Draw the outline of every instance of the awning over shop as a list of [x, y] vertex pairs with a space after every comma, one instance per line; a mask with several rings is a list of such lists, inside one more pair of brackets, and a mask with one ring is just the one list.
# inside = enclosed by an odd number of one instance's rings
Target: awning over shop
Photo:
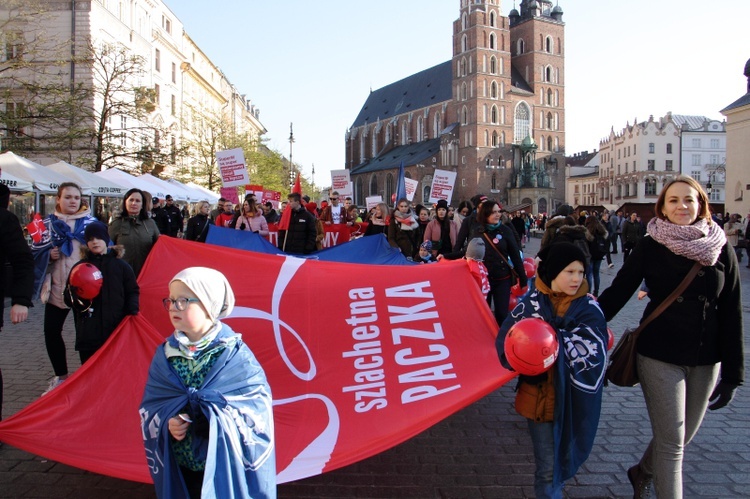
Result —
[[103, 177], [96, 175], [92, 172], [87, 171], [63, 161], [49, 165], [46, 167], [76, 182], [84, 189], [90, 189], [92, 195], [97, 196], [118, 197], [122, 197], [129, 188]]
[[[0, 170], [27, 182], [31, 183], [36, 190], [46, 194], [53, 193], [57, 193], [58, 186], [63, 183], [73, 181], [73, 179], [69, 178], [39, 164], [17, 155], [9, 151], [4, 153], [0, 154]], [[84, 195], [89, 195], [91, 191], [82, 186]]]

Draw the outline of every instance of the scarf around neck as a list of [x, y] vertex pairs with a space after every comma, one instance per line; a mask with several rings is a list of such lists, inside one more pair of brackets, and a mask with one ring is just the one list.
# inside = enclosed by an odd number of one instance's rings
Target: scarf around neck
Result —
[[653, 239], [667, 247], [671, 251], [676, 254], [698, 262], [704, 266], [714, 266], [726, 242], [726, 236], [723, 230], [715, 223], [710, 223], [705, 219], [701, 219], [690, 225], [680, 225], [655, 217], [648, 222], [647, 232]]

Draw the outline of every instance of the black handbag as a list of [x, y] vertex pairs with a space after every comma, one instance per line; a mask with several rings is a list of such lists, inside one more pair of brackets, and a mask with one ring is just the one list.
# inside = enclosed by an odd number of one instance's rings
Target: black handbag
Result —
[[616, 386], [631, 387], [639, 383], [636, 360], [637, 356], [637, 339], [644, 328], [664, 311], [684, 291], [702, 267], [701, 263], [695, 262], [689, 272], [677, 288], [635, 329], [629, 329], [625, 331], [610, 355], [609, 363], [606, 374], [607, 380]]

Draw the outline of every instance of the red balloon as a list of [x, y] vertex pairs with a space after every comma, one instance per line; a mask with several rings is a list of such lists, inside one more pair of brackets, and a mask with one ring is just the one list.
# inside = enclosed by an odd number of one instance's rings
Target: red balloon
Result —
[[531, 278], [535, 275], [536, 269], [535, 265], [524, 260], [523, 264], [527, 278]]
[[103, 282], [103, 277], [101, 271], [94, 265], [90, 263], [83, 263], [75, 266], [71, 271], [69, 277], [70, 286], [75, 295], [82, 299], [91, 300], [98, 296], [101, 290]]
[[557, 358], [559, 350], [559, 346], [556, 332], [552, 326], [540, 318], [525, 318], [514, 324], [509, 330], [505, 339], [504, 348], [506, 357], [512, 368], [522, 374], [531, 376], [544, 373], [553, 365]]
[[530, 257], [524, 257], [523, 260], [524, 262], [528, 262], [534, 266], [536, 269], [536, 262], [534, 258]]
[[514, 295], [511, 294], [509, 300], [509, 306], [508, 310], [509, 312], [511, 311], [517, 306], [518, 302], [518, 297]]
[[515, 283], [511, 288], [511, 294], [515, 296], [520, 297], [524, 295], [528, 290], [528, 285], [527, 285], [522, 288], [520, 287], [520, 283]]
[[607, 328], [608, 336], [608, 343], [607, 350], [611, 350], [614, 345], [614, 334], [610, 328]]

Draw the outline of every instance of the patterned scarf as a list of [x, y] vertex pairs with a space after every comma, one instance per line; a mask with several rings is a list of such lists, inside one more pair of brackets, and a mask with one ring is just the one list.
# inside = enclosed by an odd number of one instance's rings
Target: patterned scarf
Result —
[[71, 230], [67, 222], [55, 215], [49, 215], [51, 231], [51, 238], [53, 246], [59, 248], [64, 255], [70, 257], [73, 251], [73, 240], [76, 240], [83, 246], [87, 245], [84, 236], [85, 227], [94, 220], [90, 217], [84, 217], [75, 219], [74, 230]]
[[710, 223], [705, 219], [701, 219], [691, 225], [680, 225], [655, 217], [648, 223], [647, 232], [653, 239], [662, 244], [674, 253], [698, 262], [704, 266], [714, 266], [726, 242], [726, 236], [723, 230], [715, 223]]
[[416, 229], [419, 225], [416, 217], [413, 211], [410, 209], [407, 213], [403, 213], [398, 210], [393, 211], [393, 216], [398, 224], [399, 222], [401, 230], [412, 230]]

